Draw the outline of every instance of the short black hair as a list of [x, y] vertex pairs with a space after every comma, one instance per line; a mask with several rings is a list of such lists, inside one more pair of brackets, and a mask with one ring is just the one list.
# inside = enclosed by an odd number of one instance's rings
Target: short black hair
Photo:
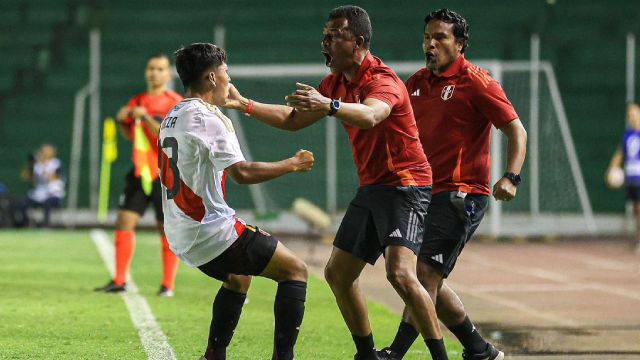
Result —
[[328, 20], [332, 20], [340, 18], [346, 18], [348, 22], [348, 30], [354, 35], [358, 37], [361, 36], [364, 38], [364, 44], [365, 48], [369, 48], [372, 35], [372, 27], [368, 13], [363, 8], [352, 5], [347, 5], [338, 7], [332, 10], [329, 15]]
[[222, 48], [210, 43], [195, 43], [180, 48], [174, 53], [176, 60], [176, 68], [185, 90], [189, 88], [197, 87], [201, 76], [205, 70], [213, 66], [217, 67], [223, 63], [227, 63], [227, 54]]
[[464, 53], [469, 44], [469, 26], [467, 22], [464, 17], [457, 13], [449, 9], [444, 8], [439, 10], [434, 11], [427, 15], [424, 20], [426, 29], [427, 24], [432, 20], [439, 20], [447, 23], [454, 24], [453, 31], [454, 36], [458, 40], [463, 40], [463, 45], [460, 53]]

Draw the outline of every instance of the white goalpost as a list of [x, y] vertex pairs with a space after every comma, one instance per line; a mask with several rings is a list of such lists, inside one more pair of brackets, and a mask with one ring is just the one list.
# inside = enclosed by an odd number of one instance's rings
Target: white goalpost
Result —
[[[525, 181], [512, 205], [491, 201], [488, 218], [477, 232], [485, 235], [498, 236], [537, 236], [596, 233], [596, 225], [555, 75], [552, 65], [544, 61], [517, 61], [481, 60], [474, 63], [490, 71], [493, 77], [503, 85], [508, 96], [512, 101], [530, 135], [527, 163], [522, 173]], [[274, 80], [291, 82], [292, 89], [297, 81], [313, 83], [327, 74], [327, 68], [321, 64], [255, 64], [251, 65], [234, 65], [231, 71], [232, 79], [246, 82]], [[335, 121], [326, 121], [325, 126], [325, 149], [323, 154], [326, 158], [325, 181], [326, 211], [332, 214], [340, 214], [338, 197], [342, 167], [336, 152], [338, 130]], [[500, 131], [493, 129], [492, 146], [492, 182], [501, 177], [504, 171], [505, 140]], [[404, 79], [425, 65], [421, 62], [389, 62], [390, 66]], [[265, 191], [264, 186], [260, 191], [251, 191], [255, 204], [264, 206], [264, 196], [257, 193]]]

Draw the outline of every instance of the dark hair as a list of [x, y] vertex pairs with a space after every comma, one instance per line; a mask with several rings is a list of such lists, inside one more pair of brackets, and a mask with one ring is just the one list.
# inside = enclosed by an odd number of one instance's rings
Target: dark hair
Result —
[[447, 23], [454, 24], [453, 31], [454, 36], [458, 40], [463, 40], [463, 45], [460, 53], [464, 53], [469, 44], [469, 26], [466, 20], [459, 14], [451, 10], [445, 8], [432, 12], [424, 18], [425, 26], [432, 20], [436, 19]]
[[176, 68], [185, 90], [188, 88], [197, 87], [201, 76], [205, 70], [213, 66], [218, 66], [227, 61], [227, 56], [225, 51], [221, 48], [215, 45], [208, 43], [195, 43], [179, 49], [174, 53], [176, 60]]
[[151, 55], [147, 58], [147, 62], [148, 61], [152, 59], [161, 58], [167, 59], [170, 65], [172, 63], [170, 57], [164, 53], [155, 53]]
[[348, 22], [348, 30], [354, 35], [358, 37], [361, 36], [364, 38], [364, 47], [369, 48], [372, 35], [372, 29], [370, 19], [368, 13], [361, 7], [350, 5], [342, 6], [333, 9], [330, 13], [328, 19], [332, 20], [340, 18], [346, 18]]

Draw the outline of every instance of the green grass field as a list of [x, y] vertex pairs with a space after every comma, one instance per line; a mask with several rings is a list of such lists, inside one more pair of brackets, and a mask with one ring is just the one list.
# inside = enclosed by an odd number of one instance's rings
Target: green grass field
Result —
[[[0, 359], [147, 359], [146, 355], [123, 300], [120, 296], [93, 292], [93, 288], [109, 281], [108, 271], [100, 257], [88, 231], [44, 231], [0, 231]], [[172, 298], [159, 298], [155, 295], [161, 279], [160, 240], [155, 233], [140, 232], [137, 237], [137, 247], [132, 266], [132, 275], [179, 359], [198, 359], [206, 345], [211, 312], [211, 303], [221, 283], [202, 275], [199, 271], [181, 265], [176, 282], [176, 296]], [[305, 317], [296, 349], [297, 359], [332, 359], [339, 360], [352, 359], [355, 351], [348, 331], [342, 320], [329, 288], [323, 280], [312, 276], [309, 283]], [[255, 360], [270, 359], [273, 333], [273, 319], [272, 308], [276, 287], [272, 281], [256, 278], [248, 295], [250, 301], [245, 307], [229, 351], [231, 360]], [[377, 346], [382, 347], [391, 341], [400, 318], [381, 305], [370, 302], [370, 315]], [[405, 360], [430, 359], [423, 341], [417, 341]], [[461, 347], [454, 341], [447, 341], [450, 359], [460, 359]]]

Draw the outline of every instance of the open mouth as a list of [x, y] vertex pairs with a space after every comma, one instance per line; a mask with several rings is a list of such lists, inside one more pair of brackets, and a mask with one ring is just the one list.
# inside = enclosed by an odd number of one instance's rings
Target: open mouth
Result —
[[331, 55], [330, 55], [326, 52], [323, 51], [322, 53], [325, 58], [325, 65], [329, 67], [330, 67], [332, 59]]
[[430, 52], [426, 52], [428, 53], [425, 53], [425, 57], [428, 62], [432, 62], [436, 60], [436, 55]]

